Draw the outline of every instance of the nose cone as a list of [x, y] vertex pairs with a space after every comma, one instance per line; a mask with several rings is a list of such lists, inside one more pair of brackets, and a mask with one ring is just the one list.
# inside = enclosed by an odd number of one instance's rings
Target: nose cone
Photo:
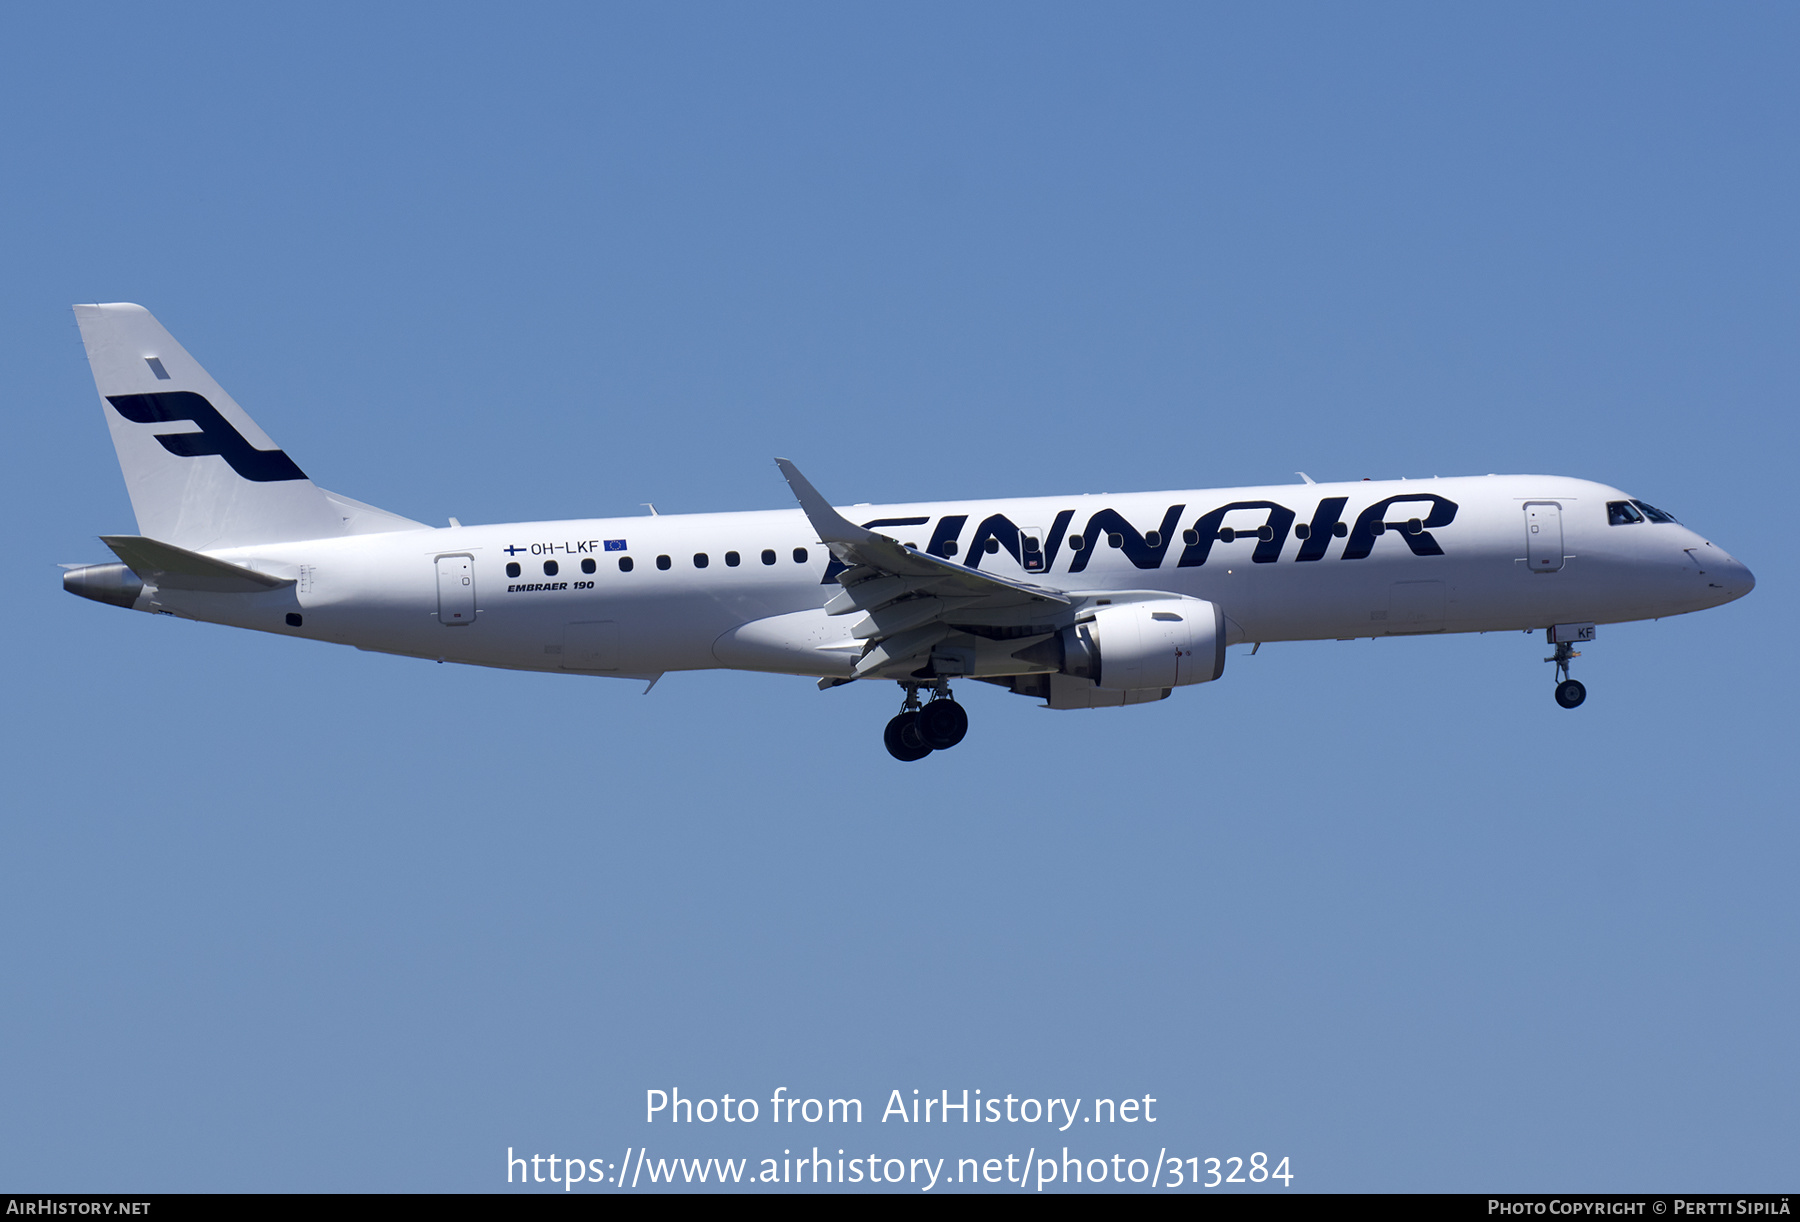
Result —
[[1703, 540], [1698, 540], [1700, 546], [1687, 549], [1699, 570], [1709, 605], [1716, 606], [1741, 598], [1755, 587], [1755, 578], [1746, 566], [1719, 547]]
[[1715, 572], [1715, 579], [1723, 588], [1723, 601], [1730, 601], [1743, 597], [1755, 587], [1755, 578], [1747, 567], [1734, 558], [1725, 555], [1724, 562]]

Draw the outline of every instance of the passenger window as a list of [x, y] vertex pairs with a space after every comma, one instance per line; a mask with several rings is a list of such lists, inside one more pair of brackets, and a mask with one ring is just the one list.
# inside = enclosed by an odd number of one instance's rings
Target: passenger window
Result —
[[1643, 521], [1643, 515], [1628, 502], [1624, 501], [1606, 503], [1609, 525], [1615, 526], [1639, 523]]
[[798, 547], [793, 550], [793, 561], [798, 564], [803, 564], [807, 563], [808, 557], [808, 550], [802, 547]]
[[1086, 541], [1082, 535], [1077, 534], [1069, 536], [1068, 541], [1068, 545], [1072, 551], [1079, 551], [1084, 549], [1086, 545]]
[[990, 537], [985, 544], [985, 550], [990, 554], [997, 553], [1000, 549], [1000, 542], [995, 538]]
[[771, 549], [764, 549], [761, 553], [761, 561], [764, 565], [771, 566], [775, 564], [777, 560], [775, 551]]
[[581, 562], [581, 571], [585, 574], [591, 574], [595, 573], [597, 566], [595, 560], [591, 558], [584, 558]]
[[1677, 520], [1672, 515], [1658, 509], [1640, 500], [1634, 499], [1630, 503], [1643, 512], [1651, 523], [1678, 524]]
[[553, 560], [544, 561], [543, 570], [545, 576], [553, 577], [557, 575], [559, 571], [559, 563]]
[[518, 578], [521, 574], [522, 570], [520, 564], [516, 562], [508, 562], [505, 567], [505, 572], [508, 578]]
[[1107, 539], [1108, 546], [1116, 549], [1123, 547], [1123, 534], [1114, 532], [1108, 534]]
[[959, 546], [955, 540], [948, 540], [943, 545], [943, 555], [946, 557], [953, 557], [958, 554]]
[[728, 551], [725, 555], [725, 561], [728, 567], [738, 567], [741, 561], [740, 553], [733, 551]]
[[628, 573], [632, 571], [634, 567], [634, 562], [632, 557], [628, 556], [621, 556], [618, 561], [618, 567], [621, 572]]
[[1293, 529], [1296, 538], [1303, 541], [1309, 538], [1310, 534], [1310, 526], [1306, 523], [1300, 523], [1295, 525]]
[[705, 553], [695, 553], [693, 557], [694, 566], [698, 569], [703, 569], [709, 566], [709, 556]]
[[1146, 545], [1152, 548], [1160, 547], [1161, 542], [1160, 531], [1153, 530], [1146, 533], [1145, 538]]
[[1332, 531], [1333, 535], [1340, 538], [1348, 536], [1349, 528], [1347, 523], [1340, 521], [1333, 526]]
[[668, 555], [664, 554], [656, 556], [656, 567], [660, 570], [668, 570], [671, 566], [671, 559]]

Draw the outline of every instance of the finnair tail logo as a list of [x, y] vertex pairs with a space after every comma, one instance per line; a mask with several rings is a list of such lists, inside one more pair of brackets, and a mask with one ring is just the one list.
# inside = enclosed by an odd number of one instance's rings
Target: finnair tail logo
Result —
[[199, 432], [157, 433], [157, 439], [168, 452], [183, 457], [220, 456], [242, 478], [256, 482], [273, 482], [308, 478], [282, 450], [256, 450], [202, 395], [192, 392], [159, 393], [107, 396], [107, 400], [125, 419], [142, 424], [191, 421], [199, 426]]

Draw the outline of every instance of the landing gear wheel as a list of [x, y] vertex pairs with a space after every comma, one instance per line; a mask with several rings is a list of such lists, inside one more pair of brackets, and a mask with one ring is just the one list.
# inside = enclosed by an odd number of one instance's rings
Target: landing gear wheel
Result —
[[919, 738], [930, 748], [941, 750], [956, 746], [966, 735], [969, 723], [966, 711], [951, 698], [931, 700], [917, 714], [917, 730]]
[[[1556, 644], [1554, 655], [1544, 661], [1554, 663], [1559, 679], [1554, 691], [1556, 702], [1565, 709], [1575, 709], [1585, 701], [1586, 693], [1584, 685], [1570, 677], [1569, 670], [1572, 660], [1581, 655], [1574, 650], [1571, 642], [1565, 641]], [[1554, 635], [1554, 629], [1547, 630], [1547, 636]]]
[[923, 758], [931, 753], [933, 748], [925, 743], [920, 736], [917, 722], [918, 712], [904, 711], [890, 720], [884, 731], [884, 742], [891, 755], [899, 761], [912, 762]]

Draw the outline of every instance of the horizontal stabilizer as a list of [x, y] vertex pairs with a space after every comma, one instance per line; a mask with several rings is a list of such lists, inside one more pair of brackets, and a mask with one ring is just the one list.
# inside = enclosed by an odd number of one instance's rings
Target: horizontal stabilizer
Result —
[[217, 593], [259, 593], [294, 585], [294, 579], [273, 576], [142, 536], [101, 536], [101, 540], [141, 579], [160, 588]]

